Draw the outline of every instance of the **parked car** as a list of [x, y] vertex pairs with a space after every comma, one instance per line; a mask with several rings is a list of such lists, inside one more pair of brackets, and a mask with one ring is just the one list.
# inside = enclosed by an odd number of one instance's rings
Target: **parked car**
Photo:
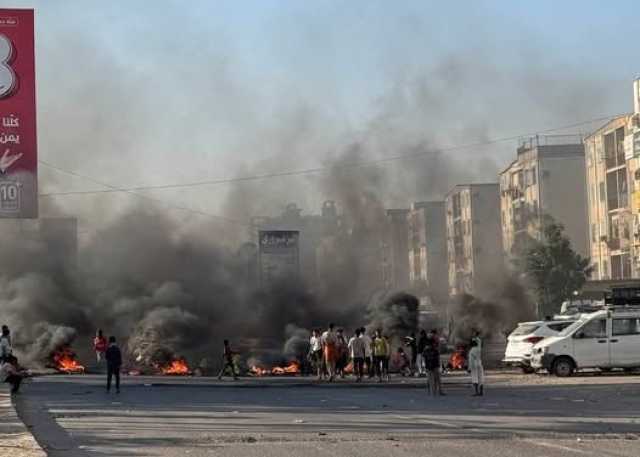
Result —
[[598, 368], [606, 371], [616, 368], [623, 368], [628, 370], [640, 368], [640, 309], [624, 310], [607, 309], [584, 315], [556, 336], [548, 337], [535, 345], [530, 365], [535, 369], [543, 368], [556, 375], [563, 377], [572, 375], [576, 370], [587, 368]]
[[575, 319], [561, 319], [563, 320], [541, 321], [527, 322], [519, 323], [516, 329], [509, 335], [503, 363], [508, 365], [520, 367], [526, 373], [530, 373], [534, 371], [530, 363], [533, 347], [538, 343], [548, 337], [557, 335], [563, 330], [575, 322]]

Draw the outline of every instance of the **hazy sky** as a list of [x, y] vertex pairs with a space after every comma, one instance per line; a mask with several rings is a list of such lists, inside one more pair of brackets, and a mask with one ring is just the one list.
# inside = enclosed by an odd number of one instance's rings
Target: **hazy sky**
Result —
[[[15, 6], [36, 8], [37, 67], [40, 157], [51, 163], [120, 186], [173, 183], [314, 166], [337, 154], [344, 145], [365, 139], [365, 156], [392, 155], [415, 141], [443, 146], [523, 133], [631, 110], [631, 80], [640, 74], [636, 41], [640, 31], [636, 2], [479, 1], [459, 2], [421, 1], [118, 1], [42, 1], [14, 1]], [[149, 195], [209, 212], [219, 212], [228, 185], [192, 189], [152, 191]], [[135, 196], [63, 196], [56, 200], [66, 209], [125, 206]], [[41, 167], [41, 192], [101, 188], [89, 182], [48, 171]], [[479, 174], [487, 179], [514, 154], [514, 143], [458, 153], [491, 158], [495, 163]], [[300, 198], [300, 205], [317, 205], [321, 197]]]

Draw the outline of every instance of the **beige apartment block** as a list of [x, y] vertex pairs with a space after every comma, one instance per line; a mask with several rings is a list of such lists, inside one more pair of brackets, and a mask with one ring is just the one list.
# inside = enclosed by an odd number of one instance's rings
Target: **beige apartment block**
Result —
[[508, 260], [532, 238], [541, 239], [543, 216], [548, 215], [563, 224], [574, 249], [583, 256], [588, 256], [588, 237], [584, 147], [581, 137], [576, 135], [554, 135], [550, 136], [535, 136], [522, 141], [517, 150], [517, 158], [504, 170], [500, 173], [500, 193], [502, 240], [504, 251]]
[[448, 271], [449, 281], [449, 295], [454, 296], [465, 293], [476, 294], [486, 287], [491, 287], [500, 271], [503, 262], [501, 242], [499, 183], [488, 184], [467, 184], [455, 186], [445, 197]]
[[433, 304], [447, 303], [448, 294], [447, 246], [446, 235], [445, 201], [441, 201], [413, 202], [408, 215], [408, 254], [409, 278], [411, 285], [411, 290], [421, 297], [428, 297], [428, 301]]
[[634, 113], [620, 116], [610, 121], [585, 139], [588, 200], [588, 211], [590, 231], [590, 255], [593, 269], [591, 279], [602, 280], [640, 278], [640, 80], [635, 80], [634, 85]]

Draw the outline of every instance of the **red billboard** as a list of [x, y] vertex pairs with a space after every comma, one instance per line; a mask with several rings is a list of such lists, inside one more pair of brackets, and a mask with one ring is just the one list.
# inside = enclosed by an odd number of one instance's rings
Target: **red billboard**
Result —
[[0, 9], [0, 218], [36, 218], [38, 214], [37, 179], [37, 152], [36, 129], [34, 33], [34, 11], [25, 9]]

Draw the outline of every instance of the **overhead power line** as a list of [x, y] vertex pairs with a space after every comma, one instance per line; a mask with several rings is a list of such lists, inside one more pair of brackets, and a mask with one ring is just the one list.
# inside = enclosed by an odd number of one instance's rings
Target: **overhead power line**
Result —
[[211, 218], [217, 219], [225, 222], [245, 226], [249, 226], [249, 224], [223, 216], [211, 214], [203, 211], [180, 205], [178, 205], [125, 188], [121, 188], [85, 175], [61, 168], [40, 159], [39, 163], [51, 169], [61, 173], [83, 179], [108, 188], [110, 192], [120, 192], [125, 193], [160, 204], [173, 209], [184, 211]]
[[507, 141], [511, 141], [526, 137], [568, 129], [610, 120], [620, 115], [619, 114], [595, 118], [585, 121], [537, 131], [476, 142], [431, 150], [419, 151], [369, 160], [342, 163], [326, 166], [245, 176], [161, 185], [151, 185], [131, 187], [119, 187], [109, 186], [88, 177], [61, 169], [41, 160], [39, 162], [44, 165], [94, 182], [108, 188], [104, 189], [54, 192], [40, 194], [40, 197], [55, 197], [73, 195], [86, 195], [107, 193], [126, 192], [141, 196], [137, 192], [155, 190], [188, 188], [245, 182], [284, 177], [296, 176], [321, 173], [333, 170], [368, 167], [396, 161], [422, 157], [435, 154], [479, 147]]

